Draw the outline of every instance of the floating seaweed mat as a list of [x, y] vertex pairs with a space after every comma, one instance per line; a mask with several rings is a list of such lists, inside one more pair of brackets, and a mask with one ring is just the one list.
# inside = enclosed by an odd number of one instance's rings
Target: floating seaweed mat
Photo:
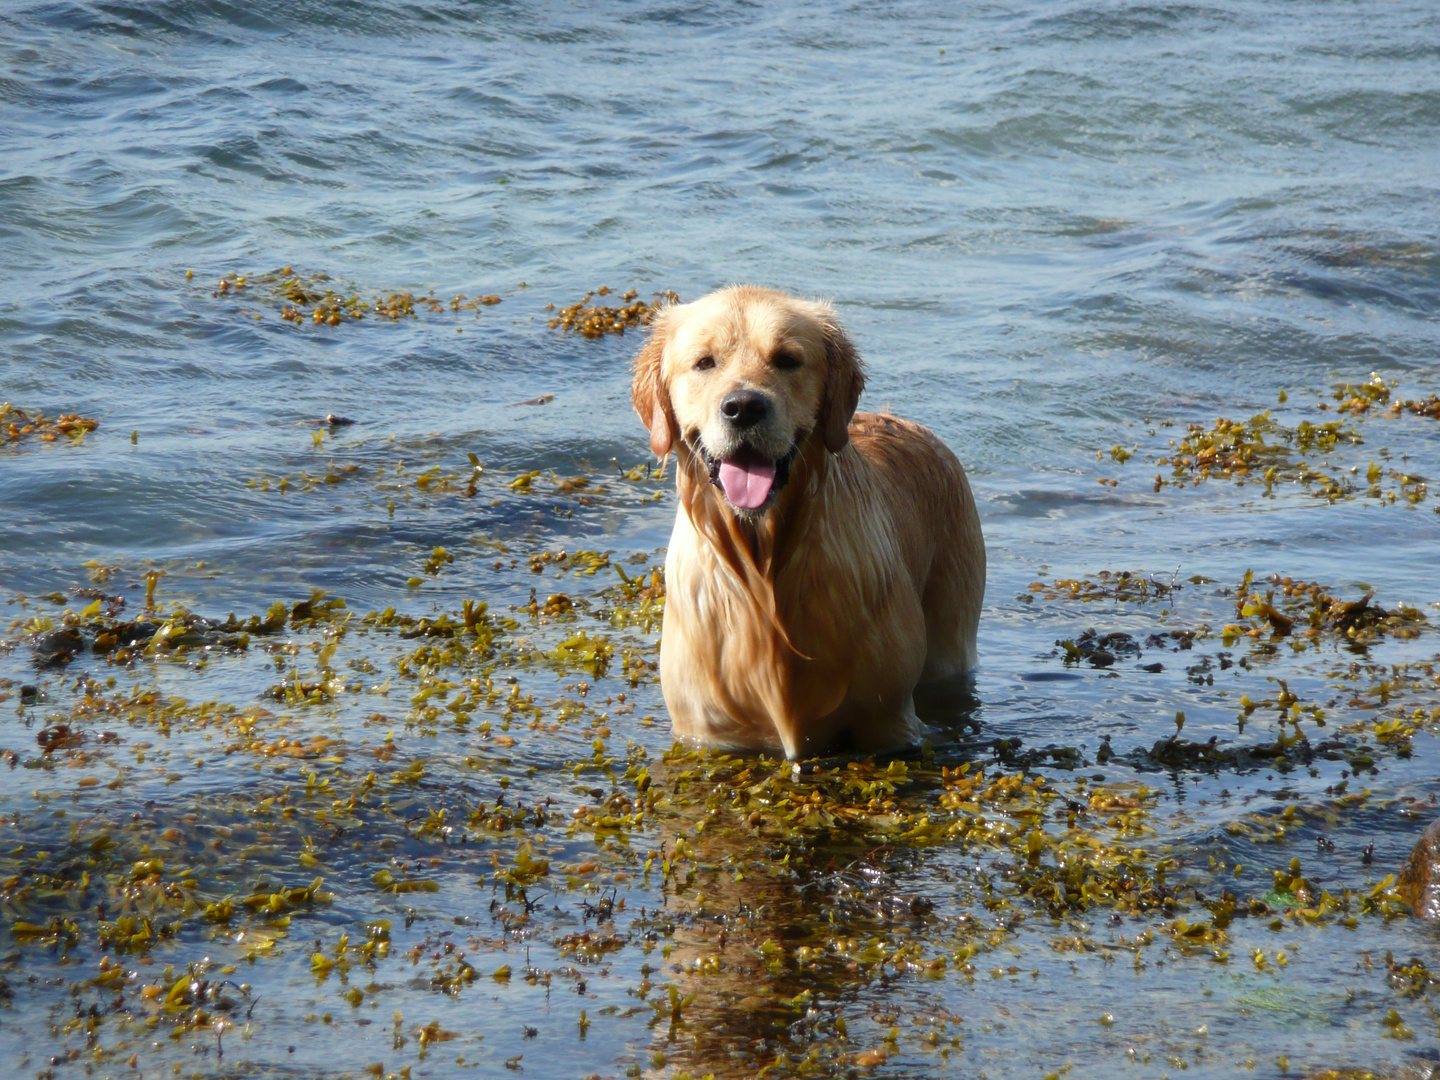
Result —
[[[550, 322], [550, 327], [578, 334], [589, 339], [603, 337], [606, 333], [623, 334], [626, 329], [648, 324], [665, 305], [680, 302], [676, 292], [667, 290], [653, 294], [655, 299], [650, 302], [639, 300], [637, 290], [632, 289], [620, 295], [621, 305], [611, 306], [589, 303], [594, 296], [608, 296], [612, 292], [607, 286], [589, 291], [577, 302], [561, 309]], [[553, 303], [548, 309], [554, 310]]]
[[96, 429], [99, 423], [96, 419], [81, 416], [77, 413], [63, 414], [55, 418], [46, 418], [42, 412], [31, 414], [7, 402], [0, 403], [0, 443], [7, 444], [17, 442], [33, 436], [45, 442], [56, 442], [63, 434], [78, 443], [87, 433]]

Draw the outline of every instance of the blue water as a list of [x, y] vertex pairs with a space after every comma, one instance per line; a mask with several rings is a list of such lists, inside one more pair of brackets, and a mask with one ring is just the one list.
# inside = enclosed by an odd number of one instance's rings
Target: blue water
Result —
[[[1264, 411], [1285, 427], [1345, 419], [1365, 442], [1306, 457], [1306, 468], [1435, 477], [1440, 421], [1316, 407], [1374, 373], [1423, 400], [1440, 389], [1440, 14], [1431, 4], [812, 4], [12, 3], [0, 10], [0, 402], [100, 424], [82, 439], [0, 443], [5, 874], [50, 872], [103, 827], [134, 829], [126, 866], [179, 828], [207, 903], [259, 880], [200, 850], [218, 826], [284, 784], [302, 784], [313, 758], [258, 772], [235, 736], [129, 718], [120, 743], [40, 754], [36, 733], [77, 717], [86, 677], [251, 710], [276, 733], [323, 733], [348, 750], [335, 783], [426, 758], [414, 816], [447, 800], [556, 799], [565, 814], [589, 798], [572, 772], [602, 740], [657, 761], [669, 745], [658, 685], [591, 676], [609, 731], [531, 733], [477, 773], [475, 733], [434, 732], [396, 663], [416, 642], [377, 631], [342, 636], [356, 689], [322, 707], [259, 696], [285, 674], [312, 670], [324, 627], [289, 628], [298, 651], [36, 668], [36, 624], [86, 607], [88, 586], [127, 596], [126, 618], [142, 610], [146, 570], [158, 569], [160, 608], [260, 616], [317, 588], [344, 598], [357, 619], [392, 606], [419, 618], [483, 600], [516, 620], [507, 667], [538, 702], [574, 695], [575, 673], [525, 661], [575, 629], [509, 611], [556, 589], [602, 608], [609, 568], [591, 577], [527, 560], [537, 552], [606, 551], [635, 573], [659, 563], [676, 505], [665, 485], [618, 476], [647, 458], [627, 383], [640, 332], [589, 341], [549, 326], [555, 309], [599, 286], [692, 297], [743, 280], [832, 300], [871, 372], [863, 407], [890, 409], [934, 427], [965, 462], [980, 504], [991, 565], [975, 702], [940, 722], [975, 722], [940, 753], [947, 765], [991, 754], [996, 739], [1073, 749], [1083, 770], [1050, 767], [1057, 784], [1097, 769], [1103, 735], [1119, 753], [1170, 736], [1225, 744], [1275, 737], [1273, 720], [1237, 729], [1235, 700], [1273, 696], [1278, 676], [1309, 699], [1335, 702], [1329, 732], [1373, 713], [1346, 705], [1334, 674], [1353, 661], [1381, 664], [1435, 657], [1428, 629], [1361, 654], [1282, 646], [1193, 682], [1190, 656], [1147, 650], [1166, 670], [1064, 667], [1055, 643], [1093, 627], [1155, 632], [1236, 621], [1232, 590], [1248, 568], [1439, 615], [1434, 497], [1392, 503], [1364, 494], [1329, 503], [1290, 474], [1270, 492], [1217, 477], [1199, 485], [1153, 485], [1184, 426]], [[1302, 929], [1299, 941], [1251, 919], [1226, 965], [1188, 957], [1139, 974], [1055, 950], [1050, 938], [1134, 934], [1173, 912], [1113, 928], [1104, 914], [1034, 915], [971, 982], [917, 976], [826, 983], [818, 1031], [700, 989], [696, 1006], [735, 1042], [646, 1025], [655, 1013], [630, 990], [660, 964], [629, 917], [665, 898], [634, 875], [619, 932], [626, 946], [587, 967], [556, 943], [598, 891], [556, 886], [556, 924], [509, 935], [493, 927], [479, 875], [514, 839], [479, 836], [440, 892], [376, 892], [374, 837], [389, 836], [416, 860], [435, 839], [372, 820], [364, 850], [332, 854], [323, 875], [341, 897], [290, 937], [326, 939], [381, 911], [395, 918], [395, 957], [457, 921], [472, 920], [471, 961], [487, 974], [454, 996], [416, 986], [392, 957], [357, 1008], [313, 980], [308, 945], [279, 945], [233, 979], [261, 996], [216, 1057], [212, 1036], [143, 1034], [136, 988], [104, 1006], [93, 1070], [354, 1076], [373, 1061], [418, 1075], [750, 1075], [832, 1052], [834, 1010], [848, 1011], [852, 1037], [823, 1068], [925, 1077], [940, 1068], [933, 1047], [911, 1038], [916, 1016], [964, 1016], [964, 1047], [951, 1049], [955, 1075], [1171, 1075], [1423, 1069], [1440, 1050], [1426, 992], [1409, 998], [1385, 980], [1385, 951], [1438, 964], [1432, 931], [1407, 919]], [[1155, 828], [1244, 870], [1232, 889], [1260, 895], [1315, 831], [1262, 850], [1216, 849], [1243, 815], [1313, 805], [1337, 847], [1326, 888], [1372, 888], [1414, 841], [1439, 788], [1423, 726], [1409, 758], [1380, 747], [1364, 811], [1335, 806], [1344, 759], [1275, 773], [1110, 767], [1162, 791]], [[119, 863], [93, 865], [72, 963], [19, 938], [1, 962], [0, 1038], [29, 1074], [76, 1074], [67, 982], [93, 977]], [[261, 276], [285, 267], [366, 299], [406, 291], [443, 304], [395, 322], [283, 320]], [[1138, 569], [1183, 586], [1172, 605], [1080, 604], [1026, 592], [1032, 581]], [[886, 888], [950, 892], [990, 857], [959, 843], [917, 848]], [[217, 953], [202, 924], [133, 963], [134, 988]], [[0, 895], [1, 921], [48, 920], [62, 901]], [[586, 968], [590, 998], [518, 974]], [[438, 1021], [462, 1035], [418, 1057], [412, 1028]], [[614, 852], [536, 830], [569, 864]], [[315, 874], [294, 867], [303, 831], [276, 840], [290, 886]], [[1046, 969], [1031, 988], [983, 974], [996, 965]], [[656, 635], [621, 631], [616, 645], [653, 659]], [[1251, 949], [1291, 947], [1288, 967], [1255, 966]], [[928, 948], [957, 939], [944, 920], [914, 930]], [[1395, 1006], [1415, 1038], [1389, 1040], [1382, 1018]], [[391, 761], [370, 752], [392, 727], [404, 751]], [[882, 1064], [855, 1056], [904, 1030]], [[666, 826], [646, 824], [634, 849], [658, 849]], [[592, 477], [592, 497], [558, 490], [555, 480]], [[452, 311], [451, 297], [499, 296], [500, 303]], [[1113, 1028], [1095, 1024], [1096, 1000], [1115, 998]], [[1407, 708], [1440, 706], [1440, 691], [1415, 689]], [[746, 949], [784, 928], [750, 925]], [[392, 1011], [404, 1014], [403, 1048], [392, 1045]]]

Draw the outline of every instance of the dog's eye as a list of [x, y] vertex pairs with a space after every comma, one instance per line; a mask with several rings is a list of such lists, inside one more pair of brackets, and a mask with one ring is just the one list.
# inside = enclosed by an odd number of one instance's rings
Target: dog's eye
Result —
[[780, 352], [775, 355], [773, 362], [776, 368], [782, 370], [795, 370], [802, 366], [802, 362], [800, 357], [790, 352]]
[[715, 368], [715, 361], [713, 357], [709, 356], [705, 356], [695, 363], [695, 370], [703, 371]]

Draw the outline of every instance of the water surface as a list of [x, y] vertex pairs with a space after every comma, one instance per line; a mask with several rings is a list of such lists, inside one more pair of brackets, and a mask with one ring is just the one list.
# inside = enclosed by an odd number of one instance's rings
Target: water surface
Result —
[[[1440, 419], [1386, 406], [1440, 391], [1440, 16], [1426, 3], [609, 5], [175, 2], [10, 4], [0, 16], [0, 398], [31, 415], [93, 417], [94, 431], [0, 445], [1, 725], [0, 1044], [20, 1075], [366, 1076], [617, 1075], [1155, 1076], [1312, 1075], [1330, 1068], [1425, 1076], [1440, 1052], [1429, 971], [1438, 944], [1384, 886], [1434, 809], [1435, 638], [1437, 538], [1433, 478]], [[654, 669], [659, 578], [675, 500], [629, 407], [627, 367], [640, 331], [590, 340], [550, 327], [556, 312], [597, 287], [693, 297], [740, 280], [832, 299], [870, 367], [865, 402], [932, 425], [966, 463], [981, 507], [991, 565], [975, 695], [928, 702], [932, 746], [890, 762], [735, 762], [673, 751]], [[280, 276], [349, 297], [437, 297], [401, 319], [285, 320]], [[1172, 442], [1269, 411], [1245, 436], [1265, 459], [1243, 475], [1174, 468]], [[1271, 575], [1383, 607], [1391, 621], [1351, 630]], [[1132, 635], [1106, 667], [1090, 662], [1090, 629]], [[96, 634], [137, 619], [144, 641], [95, 653]], [[1235, 601], [1272, 592], [1293, 633]], [[70, 613], [83, 646], [65, 663], [53, 637]], [[1375, 372], [1385, 385], [1341, 411]]]

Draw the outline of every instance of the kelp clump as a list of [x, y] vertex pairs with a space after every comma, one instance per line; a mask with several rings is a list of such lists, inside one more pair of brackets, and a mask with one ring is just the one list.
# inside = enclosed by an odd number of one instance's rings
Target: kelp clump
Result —
[[394, 321], [418, 317], [421, 312], [439, 314], [448, 309], [455, 313], [500, 304], [502, 297], [492, 294], [469, 297], [459, 293], [447, 301], [435, 294], [394, 291], [377, 294], [367, 302], [355, 287], [336, 289], [331, 276], [325, 273], [303, 274], [288, 266], [278, 270], [256, 275], [229, 273], [220, 278], [211, 292], [212, 298], [238, 299], [251, 296], [280, 306], [280, 318], [301, 326], [307, 319], [315, 325], [338, 326], [370, 317]]
[[608, 333], [623, 334], [626, 329], [648, 324], [666, 303], [679, 303], [679, 297], [675, 292], [667, 290], [653, 294], [655, 299], [649, 302], [638, 299], [638, 291], [632, 288], [620, 296], [621, 305], [613, 306], [589, 303], [597, 295], [603, 297], [612, 293], [608, 287], [602, 286], [588, 292], [578, 301], [561, 309], [550, 322], [550, 328], [578, 334], [588, 339], [600, 338]]
[[1296, 635], [1314, 640], [1326, 635], [1336, 635], [1362, 646], [1387, 637], [1406, 639], [1417, 637], [1429, 620], [1422, 611], [1401, 602], [1391, 611], [1373, 603], [1374, 589], [1355, 600], [1341, 600], [1316, 582], [1304, 583], [1287, 576], [1273, 575], [1270, 580], [1272, 587], [1262, 594], [1255, 588], [1253, 572], [1247, 572], [1237, 590], [1236, 612], [1241, 621], [1226, 626], [1224, 632], [1228, 644], [1243, 633], [1253, 637], [1268, 629], [1277, 637]]
[[1337, 421], [1318, 425], [1302, 420], [1294, 429], [1281, 425], [1266, 411], [1243, 422], [1220, 418], [1208, 430], [1203, 424], [1191, 423], [1169, 456], [1158, 459], [1157, 464], [1172, 466], [1172, 481], [1189, 480], [1198, 485], [1214, 475], [1237, 479], [1258, 473], [1267, 485], [1281, 480], [1298, 481], [1307, 485], [1330, 479], [1324, 474], [1305, 467], [1303, 459], [1310, 455], [1329, 453], [1340, 443], [1359, 444], [1364, 441], [1358, 429]]
[[33, 436], [44, 442], [55, 442], [62, 436], [68, 437], [75, 443], [80, 442], [88, 432], [95, 430], [99, 423], [96, 419], [81, 416], [77, 413], [63, 414], [54, 418], [47, 418], [42, 412], [28, 413], [24, 410], [13, 406], [10, 402], [2, 402], [0, 406], [0, 445], [14, 444]]
[[[1153, 487], [1158, 494], [1164, 487], [1197, 487], [1212, 479], [1229, 479], [1239, 487], [1249, 483], [1263, 484], [1265, 498], [1275, 497], [1277, 484], [1295, 484], [1308, 494], [1332, 503], [1363, 496], [1387, 504], [1419, 505], [1428, 498], [1427, 478], [1410, 469], [1393, 467], [1390, 450], [1381, 446], [1376, 455], [1381, 461], [1357, 461], [1345, 452], [1366, 442], [1361, 422], [1374, 419], [1397, 420], [1404, 414], [1440, 419], [1440, 396], [1432, 392], [1428, 398], [1407, 399], [1395, 394], [1396, 384], [1376, 375], [1359, 384], [1338, 383], [1331, 390], [1336, 406], [1321, 400], [1318, 409], [1343, 413], [1342, 419], [1316, 423], [1304, 418], [1292, 426], [1277, 420], [1269, 409], [1242, 421], [1221, 417], [1211, 425], [1189, 422], [1182, 436], [1170, 439], [1168, 448], [1156, 446], [1145, 454], [1139, 445], [1128, 449], [1116, 444], [1110, 451], [1111, 460], [1123, 467], [1140, 452], [1144, 460], [1170, 469], [1170, 473], [1156, 472]], [[1100, 484], [1115, 487], [1120, 481], [1101, 477]], [[1163, 420], [1148, 435], [1174, 424]], [[1283, 390], [1278, 396], [1282, 406], [1289, 398]], [[1397, 454], [1402, 465], [1408, 461], [1406, 453]], [[1104, 450], [1096, 452], [1097, 461], [1104, 458]]]
[[[1047, 600], [1066, 599], [1085, 602], [1096, 601], [1130, 602], [1141, 605], [1158, 600], [1168, 600], [1184, 586], [1176, 582], [1174, 572], [1166, 579], [1144, 571], [1106, 571], [1078, 579], [1061, 578], [1048, 581], [1034, 581], [1029, 584], [1023, 597], [1027, 603], [1037, 597]], [[1192, 583], [1198, 584], [1208, 580], [1197, 576], [1190, 579]]]
[[[1341, 383], [1333, 385], [1333, 398], [1341, 403], [1336, 407], [1337, 411], [1357, 415], [1368, 413], [1373, 406], [1380, 410], [1382, 416], [1389, 419], [1397, 419], [1402, 411], [1435, 419], [1440, 419], [1440, 395], [1433, 393], [1426, 399], [1406, 399], [1393, 395], [1399, 384], [1373, 373], [1368, 380], [1360, 384]], [[1321, 409], [1330, 407], [1322, 402]]]

